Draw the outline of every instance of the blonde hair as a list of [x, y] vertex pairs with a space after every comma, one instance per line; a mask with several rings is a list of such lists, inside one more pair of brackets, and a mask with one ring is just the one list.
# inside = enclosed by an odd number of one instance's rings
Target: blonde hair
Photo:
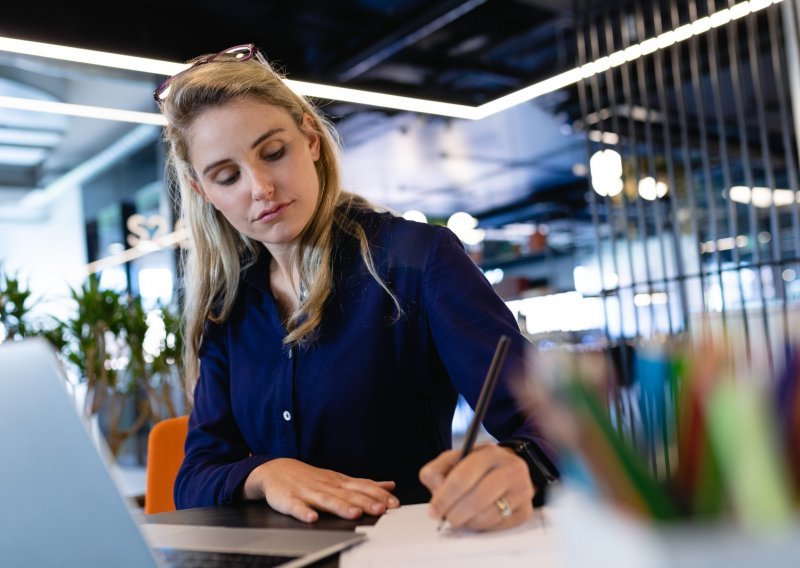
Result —
[[188, 131], [194, 120], [205, 111], [236, 100], [251, 99], [286, 110], [301, 130], [304, 115], [311, 117], [313, 128], [320, 138], [320, 155], [315, 164], [320, 185], [319, 197], [315, 213], [294, 244], [292, 257], [299, 271], [300, 286], [307, 294], [285, 323], [288, 334], [283, 343], [292, 346], [312, 341], [332, 288], [332, 255], [334, 227], [359, 241], [361, 255], [370, 274], [394, 301], [398, 317], [403, 313], [397, 298], [377, 272], [363, 227], [351, 214], [351, 210], [374, 210], [373, 206], [361, 197], [343, 191], [340, 177], [338, 136], [333, 128], [309, 102], [289, 89], [274, 70], [255, 59], [244, 61], [222, 58], [195, 67], [171, 79], [169, 95], [160, 105], [168, 123], [163, 134], [168, 146], [167, 164], [169, 173], [179, 191], [181, 217], [189, 229], [191, 246], [182, 258], [184, 270], [184, 380], [190, 400], [199, 375], [199, 352], [206, 321], [224, 322], [229, 315], [237, 294], [241, 271], [254, 262], [259, 251], [267, 252], [262, 244], [239, 233], [213, 206], [192, 189], [191, 181], [198, 179], [189, 162]]

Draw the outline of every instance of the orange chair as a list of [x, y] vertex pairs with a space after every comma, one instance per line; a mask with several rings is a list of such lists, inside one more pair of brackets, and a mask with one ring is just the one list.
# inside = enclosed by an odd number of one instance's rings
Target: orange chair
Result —
[[157, 423], [150, 432], [148, 442], [148, 453], [146, 471], [146, 480], [144, 514], [152, 514], [176, 510], [173, 495], [173, 490], [178, 471], [184, 457], [184, 445], [188, 430], [188, 415], [166, 419]]

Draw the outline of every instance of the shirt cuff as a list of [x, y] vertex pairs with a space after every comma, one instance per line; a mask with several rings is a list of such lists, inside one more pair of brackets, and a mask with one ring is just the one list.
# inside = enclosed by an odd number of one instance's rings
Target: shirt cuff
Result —
[[242, 494], [243, 485], [247, 478], [254, 469], [264, 463], [271, 460], [273, 457], [262, 455], [252, 456], [233, 465], [228, 473], [223, 490], [222, 503], [226, 505], [234, 504], [244, 501]]
[[511, 438], [501, 441], [498, 445], [512, 449], [516, 455], [523, 459], [528, 466], [531, 479], [536, 489], [533, 501], [533, 507], [540, 507], [545, 504], [550, 488], [558, 482], [560, 477], [559, 472], [545, 452], [533, 441], [525, 438]]

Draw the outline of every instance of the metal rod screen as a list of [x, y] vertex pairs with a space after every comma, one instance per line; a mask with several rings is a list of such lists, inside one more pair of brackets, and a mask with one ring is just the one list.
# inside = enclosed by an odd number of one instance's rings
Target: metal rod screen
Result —
[[[581, 0], [576, 5], [578, 65], [604, 61], [603, 70], [577, 84], [591, 172], [588, 185], [608, 340], [617, 347], [637, 338], [664, 335], [711, 333], [743, 341], [743, 361], [775, 370], [785, 342], [793, 339], [792, 307], [800, 297], [800, 206], [798, 199], [797, 147], [786, 45], [798, 41], [784, 30], [798, 30], [796, 5], [792, 2], [773, 4], [743, 15], [734, 0], [655, 0], [621, 5]], [[659, 47], [644, 53], [639, 47], [650, 38], [664, 38]], [[665, 38], [680, 37], [671, 46]], [[628, 55], [623, 59], [608, 56], [621, 53]], [[784, 25], [788, 13], [793, 25]]]

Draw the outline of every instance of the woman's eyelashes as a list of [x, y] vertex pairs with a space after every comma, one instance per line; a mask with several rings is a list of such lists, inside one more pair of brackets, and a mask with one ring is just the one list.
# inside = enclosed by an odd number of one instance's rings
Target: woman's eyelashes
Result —
[[284, 155], [285, 151], [285, 147], [281, 147], [276, 150], [267, 151], [262, 154], [262, 158], [267, 161], [275, 161], [279, 159]]
[[[233, 185], [240, 177], [240, 172], [238, 169], [222, 168], [214, 177], [214, 182], [220, 185]], [[286, 149], [285, 145], [280, 147], [281, 148], [266, 150], [261, 153], [261, 160], [268, 162], [273, 162], [282, 158], [285, 155]]]
[[239, 172], [238, 171], [234, 172], [221, 172], [217, 177], [215, 181], [221, 185], [232, 185], [239, 177]]

